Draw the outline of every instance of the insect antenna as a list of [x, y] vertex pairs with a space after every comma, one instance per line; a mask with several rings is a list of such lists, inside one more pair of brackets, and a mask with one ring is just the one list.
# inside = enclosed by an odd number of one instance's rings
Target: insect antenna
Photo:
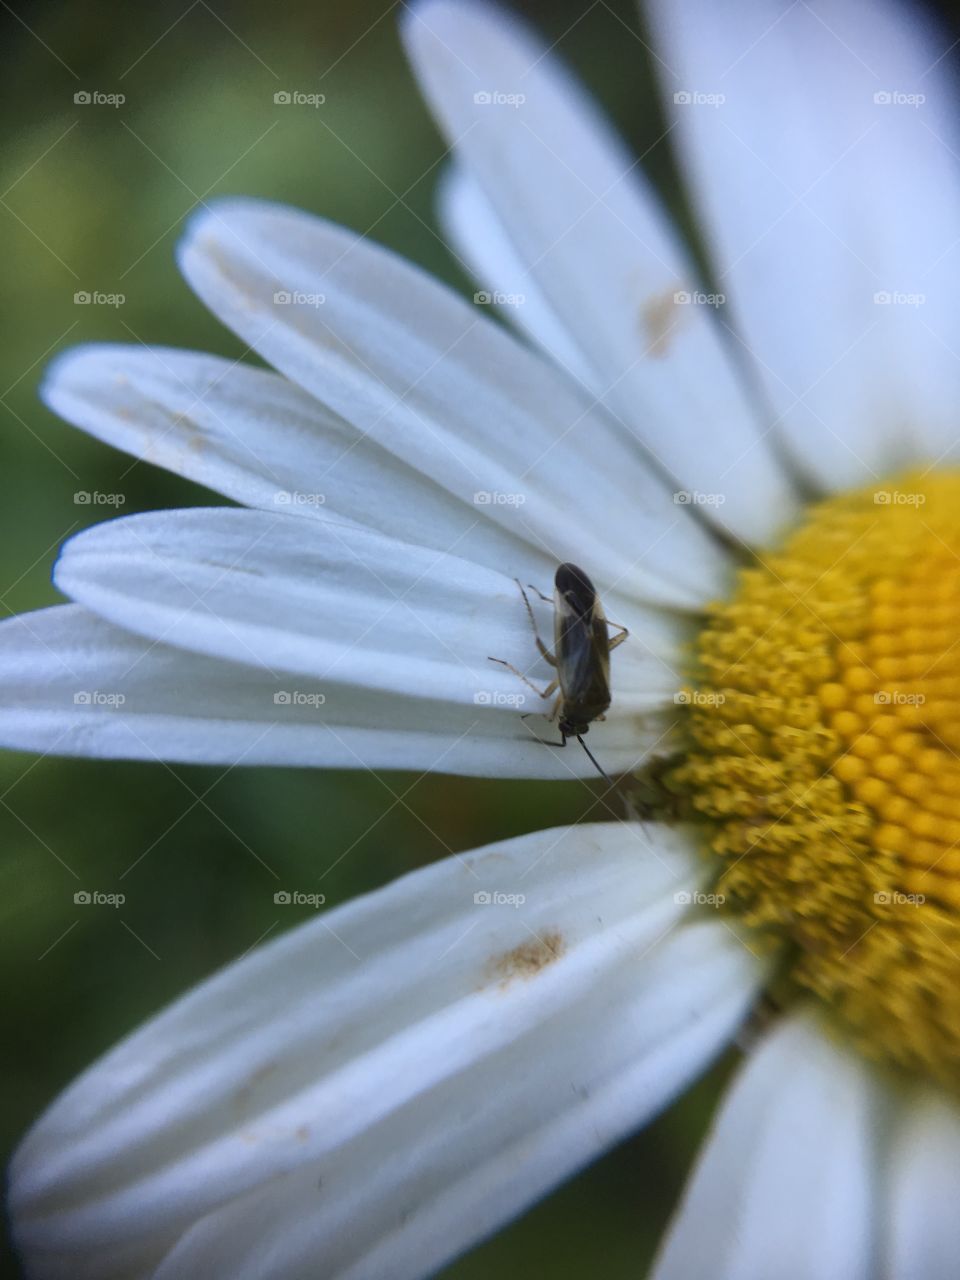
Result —
[[576, 738], [599, 773], [609, 785], [612, 789], [615, 784], [600, 765], [591, 751], [584, 741], [583, 737], [578, 734]]

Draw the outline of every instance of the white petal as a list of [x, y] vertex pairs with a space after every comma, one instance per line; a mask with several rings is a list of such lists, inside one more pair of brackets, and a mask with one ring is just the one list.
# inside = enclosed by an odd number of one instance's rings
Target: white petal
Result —
[[752, 1053], [723, 1103], [654, 1272], [654, 1280], [688, 1280], [691, 1276], [714, 1275], [730, 1280], [866, 1280], [876, 1274], [872, 1259], [874, 1237], [872, 1171], [876, 1162], [872, 1144], [874, 1088], [870, 1070], [857, 1056], [831, 1041], [812, 1017], [803, 1015], [784, 1018]]
[[960, 1252], [960, 1114], [955, 1100], [931, 1093], [905, 1101], [900, 1114], [892, 1151], [890, 1200], [883, 1217], [889, 1225], [889, 1254], [883, 1275], [886, 1280], [926, 1280], [955, 1273]]
[[[180, 251], [181, 268], [202, 299], [261, 355], [382, 446], [468, 503], [486, 493], [489, 517], [554, 558], [585, 564], [591, 575], [603, 565], [657, 603], [696, 605], [718, 589], [724, 562], [722, 554], [641, 460], [640, 450], [572, 384], [488, 317], [485, 307], [471, 305], [404, 261], [350, 232], [281, 206], [230, 200], [194, 218]], [[285, 290], [293, 297], [323, 297], [322, 306], [274, 302]]]
[[869, 482], [894, 466], [956, 448], [960, 374], [960, 333], [955, 306], [960, 277], [960, 190], [955, 99], [947, 55], [952, 40], [932, 30], [922, 9], [878, 0], [840, 0], [782, 5], [776, 0], [747, 0], [729, 9], [703, 0], [651, 0], [668, 93], [723, 95], [720, 107], [682, 102], [675, 107], [683, 153], [708, 230], [720, 288], [730, 293], [740, 330], [796, 458], [819, 483], [829, 488]]
[[[542, 722], [525, 729], [512, 705], [450, 703], [272, 674], [259, 668], [176, 649], [122, 630], [72, 604], [17, 616], [0, 624], [0, 744], [13, 749], [73, 756], [227, 764], [409, 769], [481, 776], [564, 778], [595, 776], [594, 766], [580, 749], [563, 751], [545, 750], [532, 736], [555, 737]], [[662, 745], [663, 726], [659, 716], [643, 726], [623, 716], [597, 728], [594, 746], [609, 774], [635, 769], [647, 751]]]
[[[14, 1162], [12, 1205], [19, 1238], [39, 1277], [98, 1276], [97, 1252], [148, 1236], [151, 1250], [162, 1237], [172, 1250], [156, 1275], [245, 1278], [295, 1275], [417, 1277], [496, 1227], [665, 1103], [730, 1037], [760, 976], [758, 964], [721, 923], [671, 929], [700, 870], [682, 835], [658, 831], [651, 846], [642, 828], [613, 824], [541, 832], [435, 865], [326, 915], [228, 968], [122, 1044], [63, 1095], [27, 1138]], [[483, 893], [524, 895], [520, 904], [478, 902]]]
[[451, 166], [442, 176], [438, 190], [439, 214], [447, 237], [478, 283], [501, 313], [543, 347], [557, 364], [585, 386], [599, 385], [597, 376], [589, 367], [575, 340], [540, 291], [480, 186], [467, 171]]
[[[696, 272], [634, 158], [629, 156], [570, 76], [520, 24], [488, 6], [429, 0], [408, 10], [403, 28], [408, 49], [426, 95], [451, 146], [483, 190], [534, 285], [582, 350], [587, 366], [597, 372], [592, 388], [631, 428], [680, 489], [721, 496], [723, 503], [706, 507], [706, 514], [748, 541], [768, 539], [796, 510], [791, 488], [724, 346], [713, 306], [677, 300], [698, 293]], [[516, 107], [497, 101], [497, 94], [523, 98]]]
[[[118, 625], [163, 642], [279, 672], [295, 672], [321, 680], [469, 704], [520, 705], [539, 712], [545, 704], [512, 673], [489, 658], [502, 658], [547, 684], [553, 670], [537, 656], [531, 626], [515, 581], [486, 568], [356, 527], [249, 510], [214, 508], [147, 513], [96, 525], [67, 541], [55, 570], [56, 584], [76, 601]], [[679, 622], [646, 612], [611, 594], [607, 608], [618, 623], [620, 606], [626, 608], [624, 625], [638, 629], [614, 654], [618, 714], [636, 715], [661, 706], [678, 686]]]
[[[489, 506], [463, 503], [363, 435], [294, 384], [275, 374], [213, 356], [162, 348], [100, 345], [72, 349], [56, 360], [47, 374], [43, 390], [48, 405], [69, 421], [137, 457], [172, 470], [244, 504], [282, 513], [336, 519], [362, 524], [423, 545], [456, 552], [492, 566], [509, 565], [523, 542], [528, 556], [536, 555], [519, 523], [515, 531], [499, 527], [487, 518]], [[542, 555], [544, 572], [550, 562]]]

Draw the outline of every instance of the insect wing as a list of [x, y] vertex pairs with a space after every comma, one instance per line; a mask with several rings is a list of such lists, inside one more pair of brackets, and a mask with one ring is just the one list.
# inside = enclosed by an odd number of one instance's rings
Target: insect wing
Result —
[[609, 640], [605, 616], [599, 600], [594, 592], [563, 591], [559, 583], [555, 595], [555, 647], [560, 685], [567, 709], [574, 714], [582, 711], [584, 720], [592, 719], [604, 712], [610, 704], [609, 677]]

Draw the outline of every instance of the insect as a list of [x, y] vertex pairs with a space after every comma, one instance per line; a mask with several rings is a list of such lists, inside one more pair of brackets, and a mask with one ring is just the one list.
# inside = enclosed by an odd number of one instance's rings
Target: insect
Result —
[[[547, 698], [560, 690], [549, 719], [557, 719], [561, 739], [559, 743], [549, 745], [565, 746], [568, 737], [576, 737], [601, 776], [610, 781], [583, 740], [593, 721], [603, 721], [611, 700], [609, 677], [609, 653], [628, 637], [627, 628], [608, 622], [595, 588], [585, 572], [573, 563], [562, 563], [556, 571], [554, 597], [554, 653], [550, 652], [539, 636], [531, 604], [523, 585], [517, 580], [533, 630], [539, 652], [556, 670], [556, 677], [544, 690], [538, 689], [526, 676], [510, 663], [498, 658], [488, 659], [510, 669], [541, 697]], [[532, 590], [545, 602], [552, 599], [531, 585]], [[608, 625], [617, 627], [619, 632], [613, 639], [609, 638]]]

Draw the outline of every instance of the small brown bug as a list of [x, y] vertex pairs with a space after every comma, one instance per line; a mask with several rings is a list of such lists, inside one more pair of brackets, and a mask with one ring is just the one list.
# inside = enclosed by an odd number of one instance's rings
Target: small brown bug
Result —
[[[555, 679], [543, 690], [538, 689], [522, 672], [505, 660], [491, 657], [491, 661], [504, 665], [520, 678], [542, 698], [548, 698], [560, 690], [549, 719], [557, 719], [561, 739], [559, 743], [549, 745], [565, 746], [568, 737], [576, 737], [601, 775], [610, 780], [582, 739], [593, 721], [603, 721], [611, 702], [609, 655], [629, 634], [626, 628], [607, 620], [595, 588], [587, 574], [573, 563], [561, 563], [556, 572], [553, 598], [555, 652], [551, 653], [540, 638], [530, 601], [522, 584], [517, 580], [533, 629], [539, 653], [558, 671]], [[610, 640], [607, 625], [617, 626], [620, 633]], [[541, 599], [550, 602], [552, 598], [531, 587]]]

